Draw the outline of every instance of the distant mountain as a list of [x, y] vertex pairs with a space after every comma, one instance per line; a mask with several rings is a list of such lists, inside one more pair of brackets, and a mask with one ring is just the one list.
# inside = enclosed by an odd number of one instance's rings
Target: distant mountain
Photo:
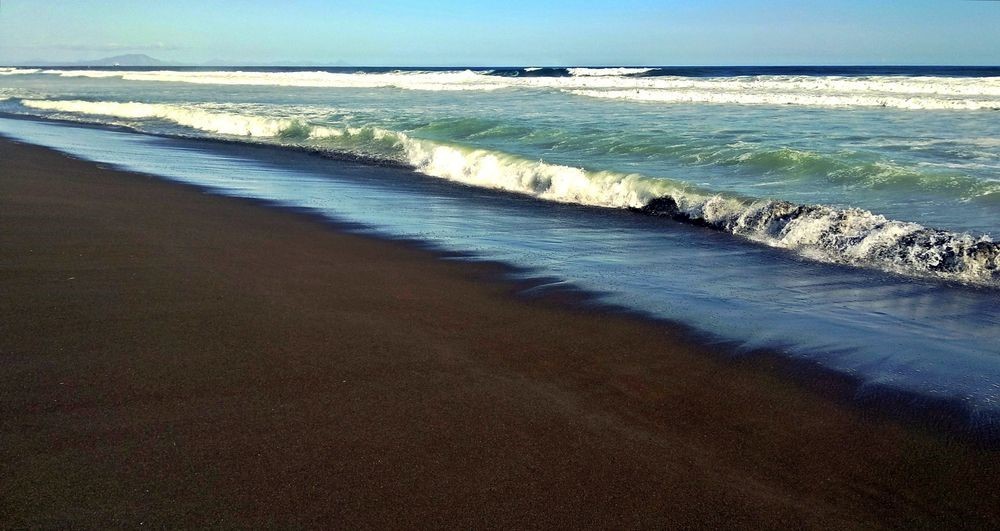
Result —
[[127, 67], [144, 66], [162, 66], [168, 63], [144, 54], [127, 54], [88, 61], [83, 61], [72, 63], [73, 66], [123, 66]]
[[159, 66], [172, 65], [177, 65], [177, 63], [168, 63], [144, 54], [125, 54], [93, 60], [81, 61], [64, 61], [42, 60], [38, 59], [27, 61], [21, 61], [13, 64], [23, 66], [76, 66], [99, 67], [112, 67], [116, 66], [127, 67]]

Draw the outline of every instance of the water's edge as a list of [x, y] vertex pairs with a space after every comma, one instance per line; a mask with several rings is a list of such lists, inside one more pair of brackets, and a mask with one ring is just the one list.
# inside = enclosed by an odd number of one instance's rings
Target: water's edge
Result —
[[[601, 300], [600, 293], [580, 288], [562, 279], [542, 275], [532, 269], [498, 261], [486, 260], [473, 253], [457, 252], [428, 241], [388, 234], [365, 224], [339, 219], [307, 208], [285, 205], [272, 200], [229, 195], [207, 186], [178, 181], [168, 177], [121, 168], [115, 164], [78, 157], [49, 146], [34, 143], [61, 155], [81, 160], [127, 174], [148, 176], [208, 194], [293, 213], [336, 230], [406, 246], [441, 260], [461, 261], [476, 265], [465, 270], [478, 281], [503, 284], [510, 295], [527, 303], [551, 305], [570, 312], [594, 312], [622, 316], [661, 327], [676, 340], [701, 345], [706, 354], [744, 367], [748, 370], [763, 371], [790, 380], [806, 391], [832, 401], [873, 422], [896, 421], [910, 428], [979, 447], [1000, 448], [1000, 415], [993, 413], [985, 418], [981, 411], [973, 422], [967, 405], [957, 398], [938, 398], [893, 386], [864, 381], [860, 378], [823, 366], [816, 360], [790, 356], [779, 347], [747, 349], [735, 341], [723, 339], [691, 325]], [[211, 139], [210, 143], [226, 144], [265, 157], [288, 148]], [[41, 122], [60, 126], [136, 132], [130, 129], [18, 116], [4, 116], [4, 118]], [[368, 166], [369, 161], [334, 158], [302, 148], [304, 153], [321, 156], [336, 163]], [[17, 143], [30, 143], [0, 133], [0, 138]]]

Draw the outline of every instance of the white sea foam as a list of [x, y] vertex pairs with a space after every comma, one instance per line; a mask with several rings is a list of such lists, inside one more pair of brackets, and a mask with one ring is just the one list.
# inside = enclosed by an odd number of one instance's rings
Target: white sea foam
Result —
[[157, 119], [168, 120], [180, 125], [208, 132], [227, 135], [270, 137], [276, 136], [291, 125], [290, 121], [253, 116], [208, 112], [194, 107], [163, 104], [104, 102], [94, 102], [75, 100], [52, 101], [48, 100], [23, 100], [22, 104], [31, 108], [88, 115], [110, 116], [129, 119]]
[[274, 86], [338, 88], [395, 88], [411, 90], [440, 91], [485, 91], [503, 88], [502, 79], [483, 75], [470, 71], [364, 73], [341, 73], [320, 71], [300, 72], [215, 71], [209, 72], [175, 71], [128, 71], [53, 70], [44, 72], [66, 77], [92, 77], [96, 78], [117, 77], [127, 81], [165, 82], [216, 85]]
[[46, 70], [42, 70], [40, 73], [44, 74], [57, 75], [61, 77], [68, 77], [103, 78], [122, 77], [127, 72], [121, 71], [110, 71], [88, 70], [65, 70], [50, 69]]
[[5, 100], [38, 97], [44, 97], [33, 91], [14, 88], [10, 88], [0, 87], [0, 98]]
[[[682, 103], [718, 103], [748, 105], [788, 105], [866, 107], [890, 107], [904, 109], [1000, 110], [1000, 77], [983, 77], [969, 78], [921, 76], [803, 76], [773, 75], [701, 78], [677, 76], [632, 77], [649, 70], [637, 68], [572, 68], [568, 77], [497, 76], [475, 71], [408, 71], [347, 73], [319, 71], [270, 72], [250, 71], [205, 71], [45, 70], [40, 73], [66, 77], [119, 78], [129, 81], [186, 83], [217, 85], [243, 85], [342, 88], [389, 88], [430, 91], [486, 91], [508, 88], [517, 89], [556, 90], [582, 96], [675, 104]], [[14, 73], [39, 73], [38, 71], [7, 69]]]
[[640, 207], [655, 198], [670, 193], [678, 194], [681, 190], [679, 184], [664, 180], [651, 179], [635, 174], [625, 174], [613, 172], [594, 172], [574, 167], [529, 160], [493, 151], [464, 148], [401, 136], [401, 142], [407, 162], [424, 174], [470, 185], [531, 195], [545, 200], [615, 208]]
[[37, 69], [26, 69], [10, 67], [0, 67], [0, 75], [26, 75], [38, 73], [41, 70]]
[[[299, 126], [299, 120], [280, 118], [274, 118], [257, 115], [212, 111], [192, 105], [153, 104], [132, 102], [95, 102], [76, 100], [22, 100], [22, 104], [30, 108], [44, 110], [95, 116], [105, 116], [129, 119], [156, 119], [169, 121], [179, 125], [206, 132], [224, 135], [266, 138], [276, 137]], [[309, 137], [318, 138], [343, 135], [345, 131], [319, 126], [309, 128]]]
[[414, 138], [404, 133], [375, 128], [332, 127], [287, 117], [278, 118], [248, 113], [224, 112], [196, 105], [96, 102], [72, 100], [22, 100], [23, 105], [35, 109], [83, 115], [142, 120], [149, 119], [163, 120], [208, 133], [251, 138], [255, 141], [276, 142], [322, 139], [337, 149], [338, 141], [359, 137], [375, 139], [394, 151], [380, 154], [404, 162], [423, 174], [464, 184], [524, 194], [545, 200], [613, 208], [627, 208], [705, 225], [769, 245], [790, 249], [817, 260], [873, 267], [914, 276], [927, 276], [1000, 287], [1000, 246], [986, 237], [925, 228], [915, 223], [890, 220], [862, 209], [840, 209], [819, 205], [804, 205], [772, 200], [752, 200], [708, 191], [670, 180], [617, 172], [597, 171], [527, 159], [504, 153]]

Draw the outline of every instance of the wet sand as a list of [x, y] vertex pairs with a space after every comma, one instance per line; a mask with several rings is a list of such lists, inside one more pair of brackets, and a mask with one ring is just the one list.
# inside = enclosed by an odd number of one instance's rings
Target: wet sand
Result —
[[0, 140], [0, 527], [218, 526], [361, 527], [913, 526], [986, 527], [1000, 523], [1000, 454], [835, 402], [783, 376], [767, 358], [732, 360], [723, 346], [705, 345], [679, 329], [591, 308], [513, 296], [518, 286], [502, 279], [498, 266], [445, 260], [412, 245], [349, 234], [310, 215], [268, 207], [147, 176], [111, 170], [37, 147]]

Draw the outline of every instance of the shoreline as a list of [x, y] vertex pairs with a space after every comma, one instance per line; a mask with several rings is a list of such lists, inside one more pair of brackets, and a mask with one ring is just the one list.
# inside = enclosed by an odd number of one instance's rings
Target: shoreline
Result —
[[[436, 259], [455, 259], [485, 268], [476, 278], [485, 282], [498, 282], [507, 286], [509, 295], [525, 300], [556, 304], [559, 309], [619, 315], [664, 327], [692, 344], [711, 345], [718, 351], [717, 360], [762, 368], [803, 387], [807, 391], [872, 419], [900, 422], [909, 427], [986, 449], [1000, 449], [1000, 410], [984, 412], [971, 409], [960, 396], [935, 396], [891, 385], [867, 382], [860, 377], [824, 365], [818, 360], [782, 352], [782, 344], [744, 349], [737, 341], [721, 337], [686, 323], [602, 300], [599, 293], [587, 290], [557, 277], [541, 276], [530, 269], [504, 262], [481, 258], [471, 253], [448, 249], [423, 240], [389, 235], [362, 223], [335, 218], [308, 209], [259, 198], [229, 195], [209, 186], [185, 182], [180, 185], [209, 194], [307, 217], [336, 231], [345, 231], [431, 253]], [[382, 160], [318, 150], [309, 147], [247, 142], [213, 137], [189, 137], [136, 130], [130, 127], [0, 112], [0, 118], [54, 124], [66, 127], [113, 131], [164, 139], [207, 143], [231, 153], [259, 152], [273, 164], [280, 164], [289, 155], [373, 169], [387, 168], [405, 171], [437, 183], [438, 179], [426, 176], [405, 165], [387, 164]], [[994, 289], [945, 279], [916, 278], [957, 289], [977, 291]], [[176, 184], [176, 180], [151, 173], [130, 170], [109, 165], [114, 169]], [[579, 204], [559, 205], [606, 214], [609, 209]], [[523, 200], [524, 195], [504, 190], [490, 190], [493, 194]], [[107, 166], [42, 146], [75, 160]], [[661, 218], [654, 215], [638, 214], [645, 221], [656, 222]], [[619, 215], [636, 215], [633, 209], [611, 210]], [[871, 269], [871, 273], [896, 277], [894, 273]], [[21, 142], [0, 133], [0, 140]], [[449, 181], [448, 186], [468, 186]]]
[[[612, 207], [604, 205], [573, 202], [565, 203], [585, 209], [614, 210], [652, 218], [660, 218], [686, 225], [709, 229], [735, 239], [777, 249], [818, 264], [830, 265], [915, 281], [929, 282], [966, 289], [1000, 290], [995, 263], [1000, 252], [1000, 244], [994, 244], [987, 232], [954, 228], [940, 228], [913, 222], [919, 228], [905, 248], [888, 249], [864, 258], [852, 259], [849, 254], [843, 256], [823, 246], [806, 253], [767, 238], [772, 232], [780, 232], [793, 221], [807, 219], [816, 214], [843, 214], [852, 212], [851, 208], [809, 202], [797, 203], [781, 200], [771, 200], [733, 192], [728, 199], [743, 203], [742, 209], [754, 214], [749, 217], [767, 221], [761, 226], [740, 224], [741, 215], [731, 213], [727, 216], [705, 216], [700, 209], [682, 208], [677, 195], [669, 194], [653, 198], [641, 206]], [[372, 168], [391, 168], [426, 176], [420, 169], [406, 162], [376, 156], [304, 145], [266, 142], [252, 142], [216, 137], [144, 131], [126, 126], [12, 113], [0, 112], [0, 118], [4, 118], [125, 132], [159, 138], [178, 140], [192, 140], [226, 147], [278, 149], [293, 153]], [[925, 261], [915, 260], [899, 263], [899, 257], [909, 254], [904, 250], [928, 252], [941, 244], [959, 260], [961, 267], [944, 264], [928, 265]], [[540, 197], [523, 191], [490, 188], [489, 193], [536, 199]], [[451, 185], [480, 188], [466, 182], [446, 177]], [[906, 225], [912, 223], [902, 219], [887, 218], [891, 224]], [[882, 217], [880, 213], [860, 207], [864, 215]], [[752, 206], [759, 203], [765, 204], [759, 212], [754, 212]], [[702, 195], [721, 197], [717, 193], [705, 190]], [[836, 232], [850, 232], [850, 228], [845, 227]], [[939, 243], [942, 238], [952, 242], [948, 244]], [[971, 245], [962, 238], [975, 240]]]
[[[177, 134], [145, 131], [127, 126], [5, 112], [0, 112], [0, 118], [120, 132], [157, 138], [182, 141], [195, 141], [224, 148], [263, 150], [273, 155], [290, 153], [374, 169], [385, 168], [404, 171], [426, 178], [439, 179], [422, 173], [415, 167], [407, 163], [379, 157], [342, 151], [318, 148], [305, 145], [253, 142], [209, 136], [188, 136]], [[766, 246], [799, 258], [803, 256], [793, 249], [764, 243], [739, 235], [719, 225], [677, 210], [677, 203], [672, 198], [664, 196], [653, 200], [641, 207], [616, 208], [580, 203], [558, 203], [580, 209], [605, 212], [609, 210], [654, 219], [661, 219], [688, 226], [707, 229], [750, 244]], [[841, 262], [806, 257], [807, 261], [918, 282], [929, 282], [958, 289], [987, 290], [1000, 293], [1000, 284], [941, 276], [939, 271], [909, 272], [882, 267], [878, 263], [854, 262]], [[964, 234], [974, 238], [989, 238], [990, 234], [980, 231], [965, 231], [953, 228], [941, 229], [931, 226], [921, 230], [939, 234], [960, 235]], [[503, 189], [489, 189], [489, 193], [512, 198], [537, 200], [539, 198], [519, 192]], [[480, 187], [457, 181], [445, 179], [449, 185], [479, 190]], [[835, 208], [820, 204], [805, 203], [797, 205], [801, 209], [822, 208]], [[998, 425], [996, 437], [1000, 443], [1000, 416], [994, 422]], [[737, 196], [747, 200], [753, 199], [748, 196]], [[281, 208], [289, 208], [282, 205], [271, 205]], [[780, 214], [780, 209], [774, 214]]]
[[12, 525], [120, 525], [132, 523], [245, 525], [347, 523], [400, 526], [414, 523], [540, 525], [827, 524], [984, 524], [997, 520], [996, 451], [937, 436], [850, 408], [788, 380], [760, 354], [726, 359], [726, 345], [701, 343], [689, 332], [594, 304], [569, 291], [530, 296], [502, 274], [501, 264], [444, 260], [425, 247], [341, 231], [329, 220], [143, 175], [108, 169], [42, 148], [0, 139], [5, 174], [0, 177], [0, 281], [13, 296], [1, 303], [2, 338], [5, 467], [0, 520]]

